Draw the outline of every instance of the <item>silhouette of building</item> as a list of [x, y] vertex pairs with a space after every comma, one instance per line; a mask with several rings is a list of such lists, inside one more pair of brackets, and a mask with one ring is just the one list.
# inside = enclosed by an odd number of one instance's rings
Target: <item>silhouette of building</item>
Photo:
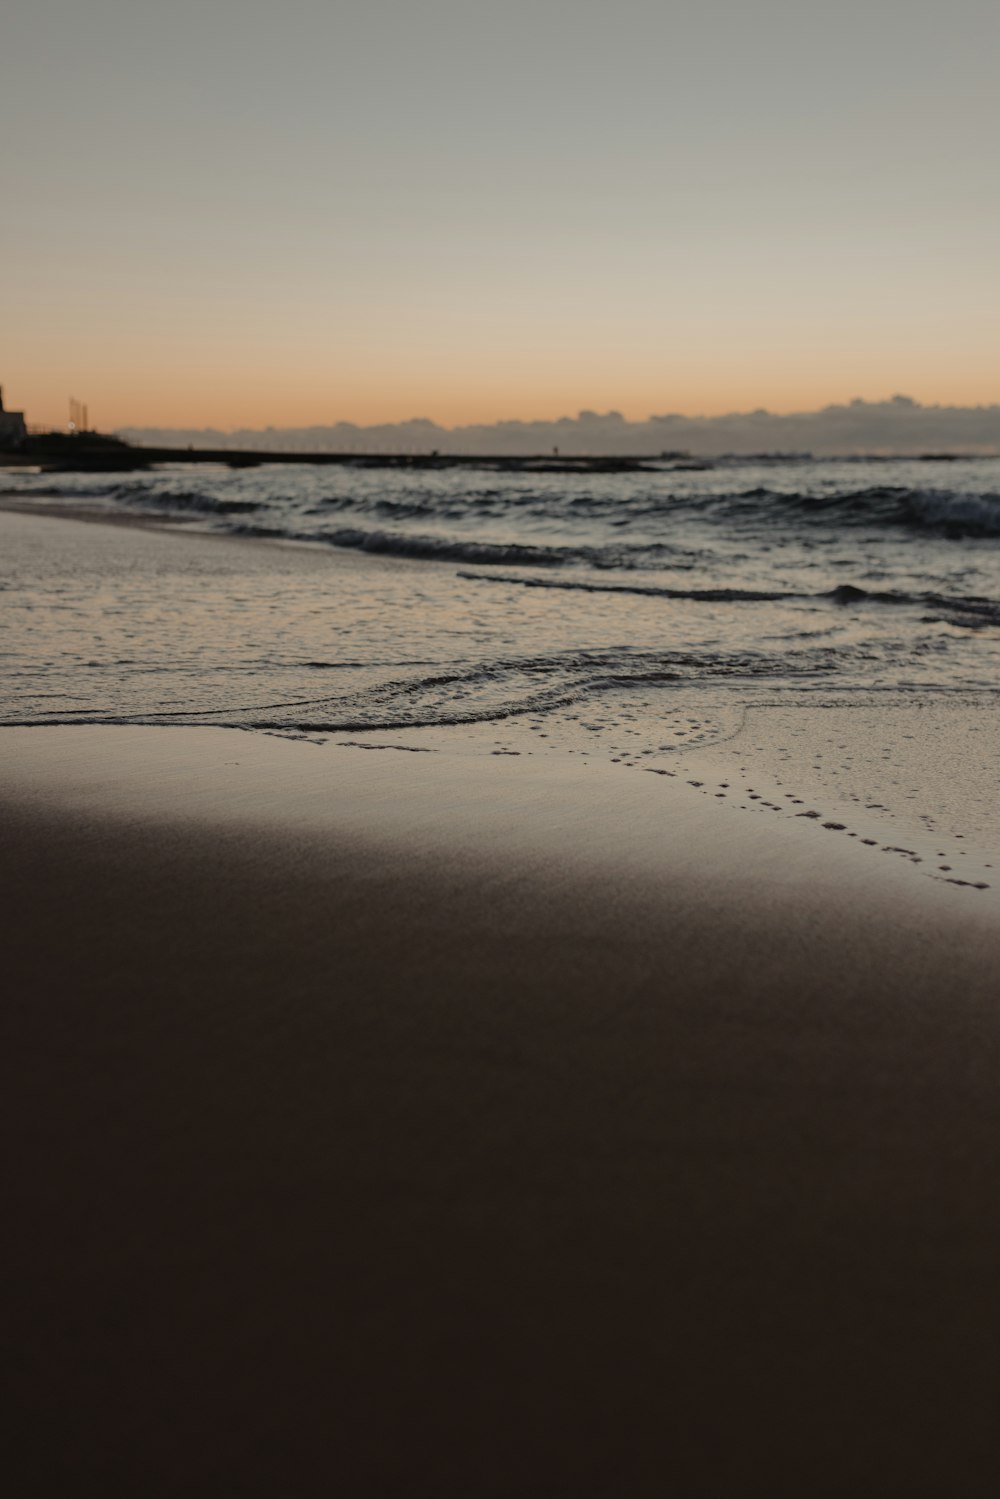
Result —
[[18, 446], [24, 441], [27, 435], [27, 430], [23, 413], [4, 410], [3, 404], [2, 387], [0, 387], [0, 448], [10, 448]]

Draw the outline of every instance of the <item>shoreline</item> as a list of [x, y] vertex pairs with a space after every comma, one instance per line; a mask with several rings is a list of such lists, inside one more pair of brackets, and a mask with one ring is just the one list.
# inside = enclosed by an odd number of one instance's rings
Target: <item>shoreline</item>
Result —
[[20, 1493], [67, 1485], [169, 1495], [192, 1486], [265, 1494], [343, 1487], [350, 1493], [661, 1495], [666, 1474], [679, 1493], [843, 1494], [846, 1484], [938, 1494], [946, 1479], [967, 1487], [1000, 1456], [990, 1393], [1000, 1309], [993, 1268], [1000, 1227], [996, 1198], [999, 926], [977, 902], [831, 837], [822, 847], [802, 824], [731, 814], [657, 776], [478, 757], [339, 751], [231, 729], [83, 728], [0, 730], [4, 821], [0, 897], [9, 925], [4, 1095], [8, 1139], [16, 1140], [9, 1239], [18, 1291], [14, 1338]]
[[[667, 741], [651, 759], [629, 754], [628, 735], [607, 729], [598, 743], [561, 721], [542, 726], [528, 708], [511, 719], [473, 718], [466, 722], [312, 728], [254, 722], [254, 710], [236, 698], [232, 710], [193, 707], [187, 718], [191, 726], [222, 716], [227, 726], [306, 740], [329, 749], [390, 743], [401, 750], [553, 762], [569, 770], [573, 764], [614, 765], [625, 776], [649, 771], [729, 810], [792, 821], [813, 818], [817, 860], [826, 858], [831, 833], [910, 864], [914, 873], [943, 884], [955, 881], [984, 906], [1000, 905], [1000, 806], [993, 792], [1000, 770], [993, 720], [1000, 708], [996, 690], [904, 694], [894, 688], [785, 690], [768, 696], [766, 682], [757, 689], [679, 683], [662, 704]], [[157, 569], [165, 563], [180, 574], [206, 541], [242, 594], [244, 566], [306, 580], [324, 606], [342, 590], [378, 586], [381, 577], [448, 580], [455, 564], [344, 550], [309, 541], [221, 534], [180, 520], [67, 505], [33, 504], [0, 497], [0, 520], [9, 548], [33, 569], [55, 540], [67, 570], [81, 564], [94, 577], [113, 554], [115, 568], [152, 574], [147, 597], [159, 588]], [[168, 701], [144, 721], [171, 726], [186, 719], [181, 701]], [[316, 679], [300, 673], [289, 696], [316, 694]], [[76, 639], [64, 630], [54, 650], [75, 651]], [[37, 726], [70, 722], [57, 708]], [[90, 650], [100, 665], [102, 647], [95, 632]], [[98, 539], [101, 528], [117, 538], [113, 548]], [[136, 647], [122, 636], [118, 644], [131, 656]], [[10, 715], [7, 726], [32, 722]]]
[[[10, 1469], [18, 1492], [427, 1495], [696, 1496], [977, 1492], [1000, 1464], [993, 1395], [1000, 1298], [996, 1289], [1000, 926], [992, 708], [967, 702], [739, 703], [733, 694], [671, 695], [669, 723], [646, 750], [624, 712], [604, 741], [566, 720], [302, 734], [218, 727], [75, 725], [0, 728], [0, 906], [6, 921], [2, 1104], [10, 1155], [7, 1243], [14, 1292], [8, 1407], [19, 1436]], [[220, 610], [184, 641], [241, 659], [230, 594], [322, 605], [333, 630], [340, 599], [421, 564], [214, 537], [210, 556], [180, 527], [54, 525], [51, 513], [3, 519], [12, 577], [27, 579], [22, 676], [59, 657], [61, 708], [88, 702], [102, 665], [141, 667], [164, 631], [186, 629], [184, 580], [202, 575]], [[147, 607], [153, 622], [125, 649], [105, 644], [105, 598], [134, 625]], [[190, 712], [182, 677], [172, 698], [158, 677], [158, 700]], [[129, 701], [122, 676], [108, 707]], [[31, 599], [31, 578], [57, 583]]]

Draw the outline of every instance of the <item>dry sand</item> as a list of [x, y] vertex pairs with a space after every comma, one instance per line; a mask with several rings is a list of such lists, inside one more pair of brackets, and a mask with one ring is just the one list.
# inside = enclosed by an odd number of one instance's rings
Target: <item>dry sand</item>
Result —
[[994, 1493], [998, 1477], [1000, 1054], [999, 927], [993, 893], [952, 886], [794, 817], [753, 817], [664, 776], [564, 763], [322, 748], [225, 730], [82, 728], [2, 730], [5, 1079], [10, 1392], [4, 1404], [17, 1436], [7, 1467], [13, 1493], [686, 1496]]

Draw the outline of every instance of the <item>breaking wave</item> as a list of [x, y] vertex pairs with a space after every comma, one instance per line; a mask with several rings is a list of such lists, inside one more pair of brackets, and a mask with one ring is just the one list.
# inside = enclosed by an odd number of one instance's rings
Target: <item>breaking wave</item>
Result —
[[646, 569], [691, 551], [686, 529], [699, 532], [696, 554], [722, 532], [746, 538], [831, 535], [861, 530], [937, 535], [953, 541], [1000, 538], [1000, 489], [976, 485], [977, 471], [970, 461], [959, 474], [949, 465], [949, 486], [891, 482], [873, 466], [878, 482], [859, 486], [857, 466], [798, 463], [755, 473], [761, 482], [748, 484], [749, 470], [736, 464], [709, 469], [645, 469], [603, 473], [526, 473], [493, 476], [487, 485], [474, 473], [457, 471], [419, 476], [379, 472], [304, 470], [295, 475], [217, 470], [179, 473], [155, 471], [124, 480], [100, 474], [59, 479], [37, 474], [18, 483], [27, 495], [67, 501], [79, 500], [221, 525], [249, 514], [260, 514], [269, 534], [324, 542], [345, 548], [431, 560], [552, 567], [575, 563], [602, 568]]
[[874, 485], [858, 489], [809, 492], [776, 490], [760, 485], [733, 495], [713, 495], [704, 498], [705, 508], [716, 509], [721, 516], [737, 520], [773, 518], [778, 515], [797, 517], [814, 524], [908, 527], [934, 530], [956, 538], [1000, 536], [1000, 492], [962, 493], [949, 490], [891, 485]]

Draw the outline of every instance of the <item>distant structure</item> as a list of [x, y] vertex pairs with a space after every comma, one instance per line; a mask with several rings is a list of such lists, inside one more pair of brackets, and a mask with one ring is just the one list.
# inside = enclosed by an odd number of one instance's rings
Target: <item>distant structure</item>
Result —
[[86, 432], [90, 431], [88, 406], [70, 396], [69, 401], [69, 432]]
[[24, 442], [27, 436], [27, 430], [23, 413], [4, 410], [2, 388], [0, 386], [0, 448], [16, 448]]

